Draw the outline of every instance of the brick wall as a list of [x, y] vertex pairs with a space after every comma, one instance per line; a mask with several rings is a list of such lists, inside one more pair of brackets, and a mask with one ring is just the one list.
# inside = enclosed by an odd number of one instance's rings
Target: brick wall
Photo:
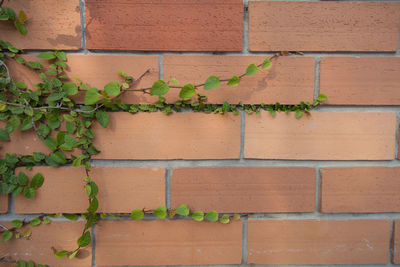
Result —
[[[184, 202], [194, 209], [232, 213], [251, 213], [248, 217], [227, 225], [186, 220], [157, 220], [152, 217], [140, 222], [132, 221], [103, 220], [91, 229], [94, 237], [92, 246], [84, 250], [79, 260], [55, 259], [50, 247], [73, 249], [84, 223], [57, 219], [53, 222], [33, 229], [32, 240], [16, 240], [0, 245], [0, 256], [9, 253], [20, 259], [29, 259], [54, 266], [215, 265], [281, 264], [324, 265], [345, 264], [390, 266], [400, 263], [400, 165], [398, 159], [398, 138], [400, 103], [400, 56], [399, 43], [400, 1], [380, 2], [201, 0], [79, 0], [14, 0], [9, 3], [28, 14], [28, 36], [22, 37], [11, 27], [0, 24], [0, 37], [27, 51], [30, 58], [43, 49], [67, 49], [69, 56], [69, 75], [79, 77], [92, 86], [102, 88], [106, 82], [118, 79], [116, 71], [121, 69], [135, 77], [150, 67], [151, 72], [139, 85], [147, 86], [157, 79], [177, 78], [181, 82], [200, 82], [212, 74], [225, 77], [242, 72], [249, 63], [256, 63], [278, 51], [304, 51], [304, 56], [294, 55], [278, 58], [271, 69], [244, 80], [239, 88], [223, 87], [208, 92], [210, 102], [274, 103], [291, 104], [313, 100], [320, 92], [329, 96], [328, 102], [309, 115], [296, 120], [295, 115], [277, 114], [273, 117], [268, 114], [211, 115], [187, 112], [167, 116], [160, 113], [139, 114], [113, 113], [108, 129], [96, 128], [96, 145], [102, 152], [93, 159], [93, 178], [100, 188], [100, 212], [127, 213], [137, 208], [155, 208], [163, 204], [173, 208]], [[5, 224], [16, 218], [31, 218], [40, 213], [79, 213], [85, 210], [87, 202], [82, 183], [84, 170], [67, 166], [59, 168], [34, 167], [45, 176], [45, 182], [34, 200], [0, 197], [0, 221]], [[1, 156], [8, 152], [29, 154], [35, 151], [48, 151], [32, 132], [12, 133], [12, 143], [1, 143]], [[25, 69], [11, 65], [13, 75], [31, 85], [35, 83], [35, 76]], [[150, 103], [154, 98], [134, 93], [124, 95], [127, 103]]]

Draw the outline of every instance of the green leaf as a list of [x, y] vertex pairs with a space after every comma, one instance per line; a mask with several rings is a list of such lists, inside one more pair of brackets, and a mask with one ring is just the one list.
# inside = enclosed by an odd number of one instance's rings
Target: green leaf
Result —
[[36, 173], [32, 178], [30, 184], [31, 187], [35, 189], [37, 189], [41, 187], [42, 186], [44, 182], [44, 178], [42, 174], [40, 173]]
[[113, 81], [113, 82], [108, 83], [104, 88], [107, 94], [111, 96], [116, 96], [120, 94], [120, 86], [118, 82], [117, 81]]
[[0, 128], [0, 140], [3, 141], [10, 141], [9, 134], [4, 130]]
[[20, 117], [14, 116], [7, 121], [5, 129], [7, 132], [9, 134], [16, 130], [19, 126], [21, 122], [19, 118]]
[[64, 96], [65, 95], [61, 92], [55, 92], [51, 94], [50, 94], [47, 99], [50, 102], [54, 102], [59, 100], [63, 98]]
[[55, 55], [59, 60], [66, 61], [67, 59], [65, 52], [61, 51], [55, 51]]
[[35, 218], [30, 221], [30, 225], [33, 226], [38, 226], [42, 223], [41, 222], [40, 218], [37, 217]]
[[66, 94], [66, 95], [71, 96], [69, 95], [74, 95], [78, 93], [78, 89], [77, 85], [73, 82], [68, 82], [63, 84], [62, 88]]
[[88, 89], [85, 95], [84, 105], [92, 105], [96, 103], [100, 97], [100, 95], [97, 88], [91, 88], [89, 89]]
[[254, 64], [249, 64], [251, 65], [247, 65], [249, 66], [247, 67], [245, 75], [249, 75], [248, 76], [256, 74], [258, 71], [258, 69], [256, 65]]
[[185, 100], [190, 100], [196, 93], [196, 91], [193, 84], [186, 84], [181, 90], [179, 96], [181, 98]]
[[77, 254], [79, 251], [79, 249], [76, 250], [70, 254], [68, 258], [71, 259], [75, 258]]
[[17, 81], [16, 84], [16, 86], [20, 89], [26, 89], [27, 87], [25, 83], [21, 81]]
[[230, 221], [230, 219], [228, 215], [224, 215], [220, 218], [220, 222], [224, 224], [228, 224]]
[[324, 94], [319, 94], [319, 96], [317, 98], [318, 101], [323, 101], [327, 100], [327, 96]]
[[303, 113], [302, 111], [298, 110], [296, 112], [296, 118], [298, 118], [302, 117]]
[[69, 252], [65, 250], [61, 250], [63, 251], [57, 251], [55, 254], [56, 257], [58, 258], [62, 258], [66, 256]]
[[26, 13], [22, 10], [20, 10], [18, 16], [18, 20], [23, 24], [27, 21], [27, 17]]
[[16, 59], [16, 62], [20, 64], [26, 64], [26, 60], [24, 58], [20, 57]]
[[33, 261], [31, 260], [29, 260], [27, 264], [27, 267], [35, 267], [35, 265]]
[[89, 206], [87, 210], [89, 211], [87, 212], [95, 213], [97, 211], [98, 207], [98, 202], [97, 198], [93, 198], [91, 201]]
[[166, 94], [169, 90], [169, 85], [167, 84], [162, 80], [159, 80], [157, 81], [156, 82], [155, 81], [150, 90], [150, 94], [152, 95], [156, 95], [160, 96]]
[[90, 198], [94, 198], [98, 193], [98, 186], [93, 182], [91, 182], [87, 185], [86, 185], [85, 189], [87, 194]]
[[75, 124], [72, 122], [67, 121], [65, 125], [66, 126], [66, 130], [71, 134], [73, 134], [75, 132], [76, 128]]
[[25, 26], [25, 25], [20, 22], [16, 20], [14, 21], [14, 25], [19, 32], [20, 34], [25, 35], [27, 34], [27, 30]]
[[205, 217], [206, 220], [209, 221], [214, 222], [218, 221], [218, 216], [219, 216], [217, 212], [215, 211], [211, 211], [207, 213]]
[[175, 209], [176, 214], [180, 215], [185, 216], [189, 215], [189, 211], [190, 213], [188, 206], [185, 204], [180, 205], [176, 210]]
[[238, 76], [234, 76], [230, 78], [227, 84], [229, 86], [233, 86], [231, 87], [239, 85], [240, 81], [240, 78]]
[[57, 58], [56, 57], [54, 53], [55, 52], [50, 51], [46, 52], [43, 52], [36, 56], [39, 58], [48, 60], [53, 59]]
[[18, 184], [23, 186], [28, 184], [29, 182], [29, 177], [23, 172], [19, 172], [17, 178]]
[[6, 14], [2, 14], [4, 15], [0, 15], [0, 21], [4, 21], [9, 20], [9, 16]]
[[196, 211], [198, 212], [194, 212], [192, 215], [192, 219], [196, 221], [203, 221], [204, 219], [204, 212], [202, 211]]
[[21, 228], [23, 226], [23, 222], [20, 220], [16, 220], [18, 219], [11, 221], [12, 226], [16, 228]]
[[50, 155], [50, 159], [59, 164], [65, 164], [67, 161], [65, 156], [62, 152], [58, 151], [55, 152]]
[[18, 261], [17, 262], [17, 267], [27, 267], [27, 265], [25, 261], [20, 260]]
[[154, 215], [159, 218], [164, 219], [167, 215], [167, 208], [165, 206], [161, 206], [157, 208], [154, 211]]
[[44, 140], [45, 145], [50, 149], [54, 151], [55, 150], [57, 149], [57, 142], [53, 137], [49, 136]]
[[179, 85], [179, 81], [174, 78], [171, 78], [169, 81], [170, 84], [175, 85]]
[[233, 220], [239, 220], [241, 216], [239, 215], [241, 214], [234, 214], [233, 216]]
[[134, 209], [130, 215], [131, 218], [135, 220], [139, 220], [143, 219], [144, 215], [144, 212], [143, 211], [139, 209], [135, 209], [135, 211]]
[[204, 90], [208, 90], [216, 88], [220, 86], [220, 82], [219, 78], [213, 75], [212, 75], [208, 77], [206, 81], [204, 86]]
[[2, 242], [6, 242], [10, 239], [12, 238], [13, 234], [14, 233], [8, 230], [6, 231], [2, 234]]
[[33, 127], [32, 123], [32, 119], [30, 117], [26, 117], [28, 118], [24, 119], [21, 125], [21, 131], [25, 131], [30, 129]]
[[78, 246], [83, 247], [85, 247], [89, 245], [91, 241], [91, 236], [89, 231], [86, 231], [77, 241]]
[[73, 137], [69, 135], [65, 135], [64, 140], [66, 145], [67, 145], [72, 148], [76, 148], [79, 144], [74, 137]]
[[42, 64], [38, 61], [34, 61], [36, 62], [28, 62], [28, 66], [32, 68], [33, 69], [37, 69], [39, 70], [43, 68]]
[[33, 199], [35, 196], [35, 190], [32, 188], [28, 186], [24, 188], [24, 195], [26, 198]]
[[2, 12], [3, 14], [7, 14], [10, 20], [16, 20], [16, 14], [13, 9], [8, 7], [4, 7], [3, 9], [2, 7]]
[[266, 58], [263, 62], [261, 66], [262, 69], [269, 69], [272, 65], [272, 64], [269, 58]]
[[103, 128], [107, 128], [107, 127], [109, 123], [109, 114], [107, 112], [103, 111], [98, 111], [97, 113], [96, 111], [96, 116], [97, 120]]
[[50, 128], [45, 124], [41, 124], [37, 129], [40, 134], [44, 137], [46, 137], [50, 132]]

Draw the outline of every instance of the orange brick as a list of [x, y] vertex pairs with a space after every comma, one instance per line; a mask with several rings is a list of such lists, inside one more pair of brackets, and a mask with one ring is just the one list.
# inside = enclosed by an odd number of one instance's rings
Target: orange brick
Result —
[[7, 213], [8, 209], [8, 195], [0, 195], [0, 213]]
[[349, 167], [345, 168], [325, 168], [321, 169], [322, 176], [321, 193], [321, 211], [333, 213], [360, 212], [400, 212], [400, 198], [397, 193], [400, 189], [400, 182], [398, 178], [400, 175], [400, 167]]
[[214, 264], [240, 264], [242, 253], [242, 223], [238, 221], [225, 225], [218, 223], [188, 221], [185, 220], [165, 221], [156, 220], [152, 221], [101, 221], [96, 228], [96, 266], [145, 265], [191, 265]]
[[394, 228], [392, 245], [393, 255], [392, 262], [395, 264], [400, 264], [400, 220], [395, 220], [394, 223]]
[[397, 89], [400, 82], [400, 58], [391, 58], [387, 57], [383, 58], [367, 57], [358, 58], [350, 57], [325, 57], [321, 59], [320, 76], [320, 92], [328, 95], [328, 100], [323, 104], [342, 105], [400, 105], [400, 90]]
[[[117, 71], [121, 70], [135, 78], [137, 78], [148, 70], [151, 72], [147, 74], [131, 89], [150, 87], [154, 81], [158, 80], [158, 56], [152, 56], [113, 55], [67, 55], [67, 62], [68, 68], [65, 74], [73, 81], [77, 83], [74, 78], [79, 78], [85, 83], [91, 87], [95, 87], [102, 91], [106, 84], [112, 81], [123, 81]], [[36, 72], [27, 67], [21, 65], [13, 61], [7, 62], [14, 79], [24, 81], [27, 85], [29, 89], [35, 89], [34, 84], [42, 82]], [[125, 92], [122, 98], [124, 103], [152, 103], [158, 100], [157, 97], [137, 92]], [[47, 60], [40, 60], [34, 55], [25, 55], [22, 57], [29, 61], [34, 61], [39, 60], [46, 69], [49, 65]], [[79, 103], [84, 103], [84, 94], [80, 93], [73, 99]]]
[[[159, 206], [165, 205], [165, 172], [164, 168], [152, 167], [127, 167], [93, 167], [90, 172], [91, 178], [95, 181], [99, 188], [99, 192], [98, 196], [99, 202], [99, 212], [130, 213], [133, 209], [140, 208], [154, 209]], [[53, 167], [34, 167], [32, 171], [26, 172], [30, 177], [39, 171], [44, 176], [45, 180], [43, 185], [37, 192], [35, 199], [27, 199], [21, 195], [15, 198], [15, 213], [78, 213], [86, 211], [88, 204], [88, 198], [84, 189], [85, 183], [83, 180], [86, 176], [84, 168], [66, 167], [55, 168]], [[24, 171], [22, 168], [16, 171]]]
[[254, 51], [396, 51], [398, 46], [398, 25], [400, 21], [400, 3], [386, 2], [288, 2], [259, 1], [249, 1], [249, 50]]
[[272, 117], [268, 112], [262, 112], [257, 115], [253, 114], [246, 116], [245, 138], [244, 157], [249, 158], [282, 159], [343, 160], [389, 160], [394, 159], [394, 153], [396, 118], [395, 113], [351, 112], [313, 112], [298, 119], [293, 114], [287, 115], [281, 112]]
[[169, 51], [242, 51], [243, 24], [243, 0], [201, 0], [197, 1], [171, 0], [163, 0], [155, 2], [107, 0], [99, 1], [89, 0], [85, 2], [86, 8], [87, 38], [87, 48], [92, 49], [146, 50]]
[[390, 220], [307, 220], [303, 221], [297, 220], [283, 220], [259, 221], [249, 220], [248, 225], [247, 263], [262, 264], [380, 264], [387, 264], [388, 258], [390, 239]]
[[15, 28], [12, 22], [3, 22], [0, 26], [0, 35], [6, 37], [4, 41], [8, 41], [16, 47], [26, 49], [49, 49], [76, 50], [81, 47], [81, 34], [80, 15], [79, 0], [63, 1], [65, 0], [15, 0], [8, 2], [7, 0], [3, 5], [12, 7], [18, 15], [18, 11], [22, 10], [26, 13], [28, 19], [26, 23], [27, 32], [26, 36], [21, 35]]
[[[29, 227], [32, 231], [31, 240], [21, 239], [18, 240], [14, 239], [10, 240], [6, 243], [0, 242], [0, 255], [10, 255], [12, 259], [25, 261], [32, 260], [36, 263], [41, 264], [46, 264], [50, 266], [91, 266], [92, 258], [92, 250], [91, 245], [81, 250], [77, 257], [71, 260], [66, 257], [62, 259], [56, 258], [52, 250], [52, 246], [57, 250], [73, 250], [77, 248], [77, 244], [76, 241], [80, 236], [84, 227], [84, 222], [52, 222], [46, 225], [41, 225], [37, 227]], [[0, 222], [4, 225], [10, 226], [9, 223]]]
[[314, 211], [315, 205], [315, 168], [291, 167], [292, 168], [283, 167], [199, 167], [197, 168], [181, 168], [173, 169], [171, 180], [171, 207], [176, 208], [183, 203], [188, 204], [193, 211], [198, 210], [208, 211], [215, 210], [222, 212], [251, 212], [310, 212]]
[[198, 113], [177, 113], [170, 116], [160, 113], [141, 113], [133, 115], [128, 113], [110, 113], [110, 122], [107, 130], [96, 124], [94, 127], [95, 136], [94, 145], [102, 152], [94, 157], [100, 159], [219, 159], [238, 158], [240, 151], [240, 116], [231, 114], [222, 115]]
[[[227, 86], [225, 81], [221, 87], [211, 90], [206, 91], [201, 88], [199, 92], [206, 94], [210, 103], [224, 103], [225, 100], [231, 103], [243, 103], [260, 104], [261, 102], [268, 103], [297, 104], [303, 101], [313, 102], [314, 80], [314, 58], [308, 57], [282, 57], [273, 60], [273, 66], [268, 70], [261, 70], [254, 76], [242, 78], [240, 85], [236, 87]], [[210, 75], [215, 75], [221, 79], [230, 78], [234, 75], [239, 75], [245, 72], [248, 65], [252, 63], [260, 64], [266, 57], [255, 56], [248, 57], [242, 56], [192, 56], [166, 55], [164, 58], [164, 75], [165, 81], [175, 77], [181, 84], [192, 83], [197, 84], [204, 83]], [[170, 100], [177, 100], [179, 91], [175, 89], [175, 93], [170, 92], [171, 96]]]

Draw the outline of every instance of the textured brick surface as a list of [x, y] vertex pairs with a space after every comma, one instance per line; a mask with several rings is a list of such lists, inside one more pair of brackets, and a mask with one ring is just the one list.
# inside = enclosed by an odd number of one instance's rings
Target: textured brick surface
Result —
[[304, 159], [327, 160], [387, 160], [394, 159], [394, 153], [396, 118], [395, 113], [327, 112], [313, 112], [298, 119], [293, 114], [287, 115], [281, 112], [272, 117], [268, 112], [262, 112], [257, 115], [253, 114], [246, 117], [244, 157], [249, 158], [280, 159]]
[[400, 220], [395, 220], [394, 223], [394, 227], [392, 248], [393, 250], [393, 255], [392, 262], [395, 264], [400, 264]]
[[4, 195], [0, 195], [0, 213], [6, 213], [8, 210], [8, 196]]
[[351, 57], [322, 57], [320, 65], [320, 92], [328, 95], [328, 100], [323, 104], [342, 105], [400, 105], [400, 92], [399, 88], [400, 80], [400, 58], [380, 57], [363, 57], [359, 58]]
[[[23, 260], [25, 261], [32, 260], [36, 263], [42, 264], [46, 264], [50, 266], [91, 266], [92, 259], [91, 250], [92, 252], [91, 245], [81, 250], [76, 258], [71, 260], [68, 257], [61, 259], [56, 258], [51, 248], [53, 247], [57, 250], [73, 250], [77, 248], [76, 240], [81, 234], [84, 226], [84, 222], [52, 222], [46, 225], [41, 225], [37, 227], [30, 227], [32, 232], [31, 239], [10, 240], [6, 243], [0, 242], [0, 255], [9, 255], [14, 259]], [[9, 227], [11, 223], [1, 222], [0, 223]], [[23, 232], [25, 228], [21, 231]]]
[[127, 113], [110, 113], [110, 122], [108, 128], [104, 129], [96, 123], [94, 130], [96, 137], [93, 144], [102, 152], [94, 157], [100, 159], [215, 159], [238, 158], [240, 150], [240, 116], [229, 114], [221, 115], [198, 113], [177, 113], [170, 116], [160, 113], [143, 113], [134, 115]]
[[349, 167], [345, 168], [321, 168], [322, 177], [321, 192], [321, 212], [343, 213], [368, 212], [400, 212], [400, 197], [398, 193], [400, 189], [400, 182], [398, 178], [400, 175], [400, 167]]
[[[303, 101], [313, 102], [314, 80], [314, 58], [308, 57], [281, 57], [273, 60], [273, 66], [268, 70], [261, 70], [254, 76], [242, 78], [240, 85], [236, 87], [227, 86], [225, 81], [222, 86], [215, 89], [206, 91], [201, 88], [200, 92], [206, 94], [210, 103], [224, 103], [225, 100], [231, 103], [251, 103], [260, 104], [261, 102], [268, 103], [297, 104]], [[166, 55], [164, 58], [164, 79], [176, 78], [182, 85], [188, 83], [200, 84], [205, 82], [210, 75], [215, 75], [221, 79], [227, 78], [244, 73], [248, 65], [252, 63], [257, 64], [261, 64], [266, 57], [253, 56], [249, 57], [243, 56], [192, 56]], [[179, 91], [175, 89], [175, 93], [169, 99], [174, 100], [178, 98]]]
[[17, 14], [21, 9], [25, 12], [28, 19], [26, 23], [27, 32], [26, 36], [21, 35], [15, 28], [12, 22], [2, 22], [0, 25], [0, 34], [4, 41], [8, 41], [16, 47], [26, 49], [60, 49], [75, 50], [81, 48], [81, 33], [79, 0], [14, 0], [9, 2], [5, 1], [4, 5], [14, 8]]
[[87, 45], [88, 49], [110, 49], [178, 51], [242, 51], [243, 23], [243, 0], [201, 0], [197, 1], [171, 0], [164, 0], [152, 2], [143, 1], [97, 0], [86, 0]]
[[396, 51], [398, 46], [398, 25], [400, 21], [400, 3], [386, 2], [309, 2], [293, 2], [249, 1], [249, 50], [254, 51]]
[[141, 265], [185, 265], [208, 264], [241, 264], [242, 238], [242, 223], [238, 221], [225, 225], [218, 223], [187, 221], [156, 221], [122, 221], [118, 222], [108, 221], [101, 222], [96, 229], [97, 236], [96, 257], [96, 265], [100, 266]]
[[390, 233], [390, 220], [385, 220], [312, 220], [301, 221], [295, 220], [286, 220], [258, 221], [250, 220], [248, 223], [247, 263], [264, 264], [386, 264], [388, 260]]
[[[52, 151], [47, 148], [43, 142], [37, 136], [33, 129], [30, 130], [24, 131], [17, 130], [10, 134], [10, 141], [8, 142], [4, 141], [0, 141], [0, 152], [3, 156], [7, 153], [13, 153], [27, 155], [32, 155], [33, 152], [41, 152], [48, 153]], [[0, 122], [0, 127], [4, 129], [5, 123]]]
[[[130, 213], [133, 209], [140, 208], [152, 209], [165, 204], [165, 187], [164, 180], [165, 172], [164, 168], [150, 167], [93, 167], [90, 172], [91, 178], [95, 181], [99, 188], [99, 212]], [[44, 176], [45, 180], [43, 185], [37, 192], [35, 199], [27, 199], [21, 195], [16, 198], [14, 210], [15, 213], [74, 213], [87, 211], [88, 203], [88, 198], [84, 190], [85, 184], [83, 180], [86, 176], [84, 168], [66, 167], [55, 168], [53, 167], [34, 167], [32, 171], [26, 172], [31, 178], [35, 173], [39, 172]], [[24, 171], [21, 167], [18, 171]]]
[[207, 211], [216, 210], [220, 212], [309, 212], [314, 211], [315, 201], [315, 169], [296, 167], [291, 168], [279, 167], [201, 167], [197, 168], [178, 168], [172, 170], [171, 185], [171, 207], [176, 208], [183, 203], [187, 203], [192, 210], [200, 210]]

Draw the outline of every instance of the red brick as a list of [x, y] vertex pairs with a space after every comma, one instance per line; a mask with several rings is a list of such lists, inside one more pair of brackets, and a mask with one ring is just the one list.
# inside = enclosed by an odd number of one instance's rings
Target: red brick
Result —
[[171, 0], [162, 0], [150, 3], [146, 1], [94, 0], [85, 1], [86, 9], [87, 45], [88, 49], [146, 50], [167, 51], [242, 51], [243, 24], [243, 0], [201, 0], [197, 1]]
[[[165, 205], [165, 172], [164, 168], [152, 167], [118, 167], [93, 167], [90, 172], [91, 178], [95, 181], [99, 188], [99, 192], [98, 196], [99, 202], [99, 212], [130, 213], [133, 209], [140, 208], [154, 209], [159, 206]], [[66, 167], [55, 168], [53, 167], [34, 167], [32, 171], [26, 172], [30, 177], [39, 171], [44, 176], [45, 180], [44, 184], [37, 192], [35, 199], [31, 200], [21, 196], [15, 198], [15, 205], [14, 209], [15, 213], [80, 213], [86, 211], [88, 204], [88, 198], [84, 189], [85, 184], [83, 180], [86, 176], [84, 168]], [[22, 168], [16, 171], [24, 171]]]
[[389, 160], [394, 159], [394, 153], [396, 118], [395, 113], [353, 112], [313, 112], [298, 119], [292, 114], [279, 113], [272, 117], [267, 111], [257, 115], [253, 114], [246, 117], [244, 157], [249, 158], [280, 159], [343, 160]]
[[388, 260], [390, 237], [390, 220], [307, 220], [303, 221], [297, 220], [283, 220], [259, 221], [249, 220], [248, 225], [247, 263], [262, 264], [374, 264], [386, 264]]
[[386, 2], [286, 2], [261, 1], [249, 1], [249, 50], [254, 51], [396, 51], [398, 46], [398, 25], [400, 21], [400, 3]]
[[342, 105], [400, 105], [400, 90], [397, 89], [400, 82], [400, 58], [380, 57], [381, 58], [371, 57], [364, 57], [360, 58], [348, 57], [325, 57], [321, 59], [320, 74], [320, 92], [328, 95], [328, 100], [323, 104]]
[[321, 169], [322, 178], [321, 191], [321, 211], [332, 213], [358, 213], [367, 212], [371, 213], [376, 212], [400, 212], [400, 198], [398, 194], [400, 187], [400, 182], [398, 178], [400, 175], [400, 167], [348, 167], [346, 168], [325, 168]]
[[[0, 152], [3, 156], [7, 153], [13, 153], [25, 155], [32, 155], [33, 152], [41, 152], [48, 153], [52, 151], [47, 148], [43, 142], [37, 136], [33, 129], [30, 130], [24, 131], [17, 130], [10, 134], [10, 141], [0, 141]], [[0, 127], [4, 129], [5, 123], [0, 123]]]
[[8, 209], [8, 195], [0, 195], [0, 213], [7, 213]]
[[[123, 81], [117, 71], [121, 70], [135, 78], [137, 78], [148, 70], [151, 72], [147, 74], [131, 89], [150, 87], [154, 81], [158, 80], [158, 56], [152, 56], [113, 55], [67, 55], [68, 60], [67, 63], [68, 67], [66, 74], [72, 81], [76, 82], [74, 78], [79, 78], [85, 83], [91, 87], [95, 87], [102, 90], [106, 84], [112, 81]], [[14, 79], [24, 81], [30, 89], [35, 89], [34, 84], [42, 82], [37, 73], [29, 68], [23, 66], [13, 61], [8, 61], [7, 63]], [[159, 99], [157, 97], [137, 92], [126, 92], [122, 97], [124, 103], [153, 103]], [[39, 60], [45, 68], [49, 65], [47, 60], [40, 60], [34, 55], [25, 55], [22, 57], [29, 61]], [[73, 99], [79, 103], [84, 103], [84, 94], [80, 93]]]
[[395, 219], [394, 224], [393, 240], [392, 243], [393, 255], [392, 262], [395, 264], [400, 264], [400, 220], [396, 220]]
[[198, 210], [208, 211], [215, 210], [222, 212], [252, 213], [255, 212], [310, 212], [314, 211], [315, 205], [315, 168], [289, 167], [199, 167], [197, 168], [179, 168], [173, 169], [171, 180], [171, 204], [172, 208], [176, 208], [181, 204], [186, 203], [193, 211]]
[[26, 49], [49, 49], [76, 50], [81, 48], [81, 34], [80, 15], [79, 0], [72, 0], [68, 1], [62, 0], [14, 0], [9, 2], [5, 1], [4, 5], [12, 8], [18, 13], [22, 9], [26, 14], [28, 19], [26, 23], [27, 32], [26, 36], [21, 35], [15, 28], [12, 22], [2, 22], [0, 25], [0, 35], [6, 37], [3, 41], [8, 41], [16, 47]]
[[[268, 103], [297, 104], [303, 101], [313, 102], [314, 80], [314, 58], [308, 57], [281, 57], [273, 60], [273, 66], [268, 70], [260, 70], [256, 75], [249, 77], [244, 77], [238, 87], [232, 87], [225, 85], [215, 89], [206, 91], [201, 88], [200, 92], [206, 94], [210, 103], [224, 103], [225, 100], [231, 103], [251, 103], [260, 104], [261, 102]], [[239, 75], [245, 72], [248, 65], [252, 63], [260, 64], [266, 57], [254, 56], [192, 56], [166, 55], [164, 58], [164, 79], [176, 78], [182, 86], [187, 83], [202, 84], [211, 75], [215, 75], [221, 79], [230, 78], [234, 75]], [[170, 100], [178, 100], [178, 91], [176, 89], [174, 94], [169, 93], [168, 96], [171, 95]]]
[[96, 266], [147, 265], [191, 265], [214, 264], [240, 264], [242, 253], [242, 223], [238, 221], [225, 225], [218, 223], [188, 221], [186, 220], [164, 221], [157, 220], [153, 221], [102, 221], [96, 228]]
[[240, 151], [240, 116], [231, 114], [222, 115], [198, 113], [176, 113], [169, 116], [161, 113], [141, 113], [133, 115], [125, 112], [123, 113], [110, 113], [110, 122], [106, 130], [97, 124], [94, 127], [95, 136], [94, 145], [102, 152], [94, 157], [100, 159], [219, 159], [238, 158]]
[[[73, 250], [77, 248], [77, 244], [76, 241], [82, 233], [84, 226], [84, 222], [52, 222], [46, 225], [41, 225], [37, 227], [29, 227], [32, 231], [31, 240], [21, 239], [17, 240], [13, 238], [5, 243], [0, 242], [0, 255], [10, 255], [13, 260], [22, 260], [26, 261], [31, 260], [38, 264], [46, 264], [50, 266], [91, 266], [92, 258], [92, 250], [91, 246], [86, 247], [79, 253], [77, 257], [71, 260], [66, 257], [62, 259], [56, 258], [52, 250], [52, 246], [57, 250]], [[11, 225], [8, 223], [0, 222], [1, 224], [9, 226]]]

